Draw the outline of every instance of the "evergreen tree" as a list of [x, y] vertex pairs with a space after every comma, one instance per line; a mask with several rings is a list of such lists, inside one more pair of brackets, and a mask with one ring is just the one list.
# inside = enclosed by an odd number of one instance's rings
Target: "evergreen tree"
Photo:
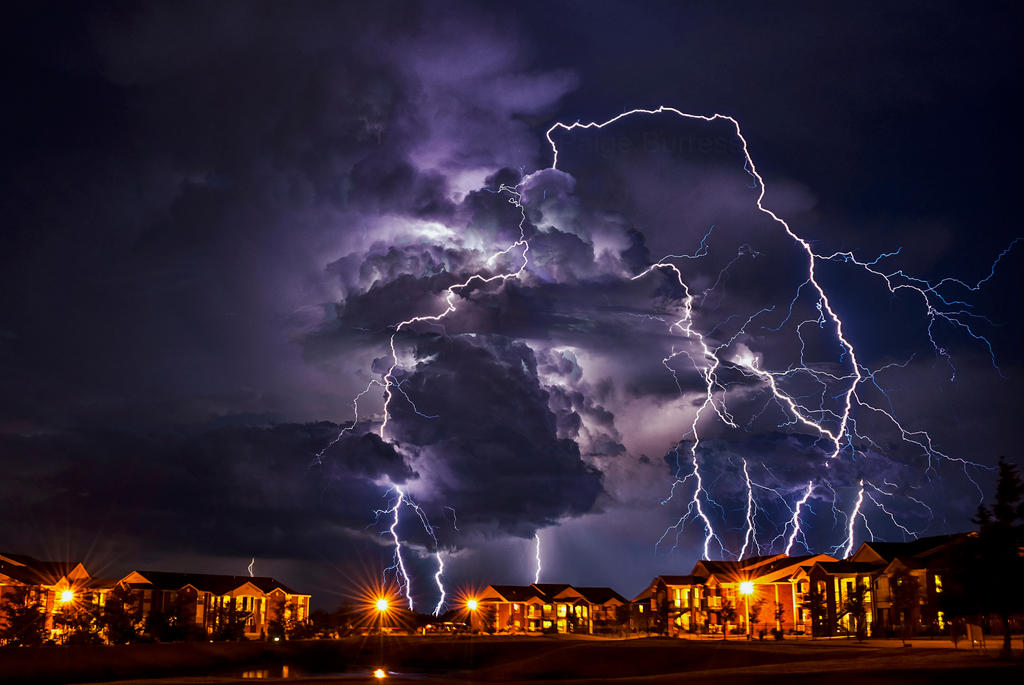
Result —
[[[954, 549], [951, 555], [951, 566], [944, 588], [942, 606], [947, 615], [963, 617], [983, 615], [995, 615], [1000, 619], [1003, 629], [1003, 655], [1010, 656], [1010, 618], [1024, 611], [1024, 588], [1019, 579], [1024, 576], [1024, 485], [1016, 466], [1000, 458], [995, 500], [991, 509], [981, 505], [974, 520], [979, 526], [978, 533]], [[992, 583], [993, 574], [1010, 580], [1004, 583]]]
[[37, 595], [29, 587], [8, 586], [3, 589], [3, 600], [0, 604], [0, 643], [15, 646], [37, 646], [43, 643], [46, 634], [44, 609]]

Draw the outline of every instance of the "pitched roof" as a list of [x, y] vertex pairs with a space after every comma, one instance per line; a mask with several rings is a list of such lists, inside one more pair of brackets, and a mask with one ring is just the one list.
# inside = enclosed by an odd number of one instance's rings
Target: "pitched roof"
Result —
[[0, 573], [26, 584], [41, 585], [53, 585], [73, 571], [81, 563], [76, 561], [43, 561], [27, 555], [6, 553], [0, 553]]
[[815, 565], [831, 575], [846, 574], [857, 574], [870, 573], [882, 569], [885, 565], [872, 562], [857, 562], [842, 560], [844, 561], [819, 562]]
[[542, 594], [552, 598], [556, 595], [571, 587], [569, 584], [540, 584], [536, 583], [531, 586], [542, 592]]
[[659, 575], [656, 579], [660, 579], [667, 585], [698, 585], [703, 583], [707, 578], [703, 576], [689, 575]]
[[897, 557], [918, 557], [927, 556], [936, 552], [950, 543], [964, 537], [965, 534], [961, 533], [927, 537], [907, 542], [867, 542], [863, 545], [868, 547], [888, 563]]
[[136, 572], [145, 578], [155, 589], [170, 590], [179, 590], [184, 587], [190, 585], [198, 590], [210, 592], [219, 595], [226, 594], [247, 583], [251, 583], [266, 594], [279, 588], [288, 594], [299, 594], [284, 584], [271, 577], [253, 577], [247, 576], [149, 571], [143, 570]]
[[502, 600], [513, 602], [524, 602], [534, 598], [549, 601], [549, 598], [534, 586], [498, 585], [490, 585], [489, 588], [497, 593]]
[[624, 604], [628, 604], [627, 600], [614, 590], [608, 587], [580, 587], [574, 586], [574, 589], [578, 591], [588, 602], [595, 604], [604, 604], [614, 599], [619, 601]]

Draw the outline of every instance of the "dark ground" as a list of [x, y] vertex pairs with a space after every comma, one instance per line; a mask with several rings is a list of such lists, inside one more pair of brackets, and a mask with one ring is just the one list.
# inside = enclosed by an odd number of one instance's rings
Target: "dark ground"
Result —
[[[385, 664], [394, 673], [389, 682], [465, 683], [470, 682], [520, 683], [571, 680], [577, 685], [604, 683], [713, 683], [720, 685], [747, 683], [894, 683], [1018, 683], [1024, 681], [1024, 660], [1000, 661], [990, 655], [919, 645], [912, 648], [858, 644], [851, 642], [796, 641], [760, 643], [655, 639], [616, 640], [494, 637], [386, 637]], [[264, 643], [103, 646], [0, 650], [0, 683], [47, 683], [106, 682], [159, 684], [248, 682], [251, 678], [278, 679], [287, 665], [290, 684], [374, 682], [369, 673], [380, 664], [380, 643], [375, 637], [331, 641], [295, 642], [273, 645]]]

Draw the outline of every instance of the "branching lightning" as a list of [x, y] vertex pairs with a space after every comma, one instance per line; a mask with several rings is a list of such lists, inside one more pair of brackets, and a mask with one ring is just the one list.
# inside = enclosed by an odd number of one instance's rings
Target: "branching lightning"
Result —
[[[879, 389], [874, 372], [862, 364], [826, 291], [817, 278], [816, 268], [819, 262], [847, 261], [881, 279], [892, 294], [900, 290], [913, 290], [923, 301], [928, 319], [927, 333], [937, 355], [943, 358], [957, 374], [947, 351], [938, 344], [932, 332], [936, 321], [944, 321], [987, 347], [995, 369], [1000, 372], [990, 342], [975, 330], [972, 321], [984, 318], [972, 313], [968, 304], [945, 295], [941, 290], [955, 287], [975, 291], [994, 276], [996, 266], [1021, 239], [1016, 239], [996, 258], [987, 276], [972, 285], [959, 279], [945, 278], [935, 283], [912, 277], [899, 270], [887, 273], [876, 267], [880, 261], [897, 253], [887, 253], [871, 261], [857, 259], [851, 251], [824, 255], [816, 253], [809, 242], [797, 235], [785, 220], [763, 205], [766, 187], [749, 152], [747, 141], [736, 118], [720, 114], [704, 115], [689, 114], [672, 107], [661, 106], [655, 109], [635, 108], [602, 122], [555, 124], [548, 129], [545, 136], [552, 151], [552, 168], [557, 168], [559, 152], [553, 136], [559, 130], [569, 133], [577, 129], [602, 129], [630, 116], [670, 114], [689, 120], [729, 122], [742, 148], [743, 166], [754, 182], [750, 187], [757, 190], [756, 207], [784, 231], [807, 255], [807, 279], [799, 286], [783, 322], [770, 330], [778, 331], [788, 321], [806, 286], [813, 291], [818, 317], [798, 324], [796, 331], [801, 344], [800, 365], [778, 372], [760, 368], [756, 357], [737, 355], [726, 363], [761, 382], [790, 419], [786, 425], [799, 425], [810, 430], [830, 445], [826, 466], [846, 449], [855, 456], [854, 437], [877, 447], [870, 439], [858, 434], [852, 413], [855, 406], [883, 415], [898, 429], [903, 441], [918, 447], [927, 458], [929, 470], [935, 458], [960, 463], [973, 484], [968, 468], [987, 468], [979, 464], [947, 455], [935, 448], [927, 432], [908, 430], [900, 423], [890, 405], [889, 410], [877, 408], [863, 401], [856, 391], [866, 380]], [[674, 529], [677, 541], [682, 525], [691, 518], [700, 518], [705, 530], [703, 554], [706, 559], [713, 539], [725, 550], [700, 502], [711, 501], [702, 481], [697, 454], [700, 443], [698, 423], [709, 408], [724, 425], [738, 428], [724, 401], [725, 390], [716, 374], [725, 359], [720, 356], [745, 329], [746, 324], [726, 343], [710, 350], [705, 337], [693, 328], [694, 299], [681, 271], [670, 259], [695, 259], [708, 254], [710, 230], [693, 254], [670, 255], [633, 277], [640, 280], [658, 269], [672, 272], [684, 292], [681, 317], [668, 328], [697, 343], [698, 357], [676, 349], [662, 362], [683, 392], [671, 360], [682, 354], [688, 357], [705, 384], [705, 394], [689, 430], [692, 471], [681, 479], [678, 471], [666, 502], [672, 499], [677, 488], [693, 478], [694, 489], [685, 514], [660, 537], [658, 544]], [[846, 368], [839, 374], [809, 367], [802, 356], [805, 345], [801, 330], [806, 324], [832, 330], [842, 351], [840, 361]], [[778, 381], [798, 375], [810, 377], [822, 385], [821, 406], [816, 409], [786, 392]], [[847, 521], [846, 554], [853, 550], [855, 522], [859, 516], [872, 534], [861, 508], [865, 493], [862, 481], [852, 513], [847, 515], [837, 510], [833, 496], [833, 510], [837, 518], [841, 513]], [[801, 514], [814, 490], [812, 479], [794, 509], [784, 550], [788, 553], [801, 533]], [[752, 542], [756, 548], [754, 519], [755, 505], [748, 471], [744, 468], [748, 501], [745, 537], [738, 557], [745, 555]], [[840, 392], [832, 396], [841, 402], [839, 411], [823, 407], [829, 383], [842, 385]], [[876, 505], [902, 530], [910, 532], [877, 501]], [[752, 315], [746, 322], [775, 309], [774, 305]], [[719, 277], [744, 254], [743, 250], [719, 273]], [[705, 298], [714, 285], [700, 295]]]
[[[800, 284], [781, 323], [761, 329], [777, 332], [789, 322], [798, 301], [811, 295], [817, 315], [795, 326], [801, 349], [799, 366], [778, 370], [762, 368], [762, 361], [749, 352], [732, 352], [733, 345], [753, 322], [776, 310], [775, 304], [756, 312], [727, 340], [718, 345], [710, 339], [726, 321], [705, 334], [695, 327], [694, 310], [716, 288], [728, 269], [742, 257], [758, 257], [747, 245], [720, 271], [717, 281], [694, 297], [681, 268], [672, 260], [693, 261], [709, 255], [713, 224], [691, 254], [668, 255], [630, 278], [636, 282], [657, 272], [671, 275], [685, 293], [667, 330], [696, 345], [696, 351], [674, 346], [662, 362], [684, 394], [675, 364], [680, 357], [688, 361], [705, 385], [690, 426], [674, 448], [678, 467], [664, 505], [672, 501], [679, 491], [691, 486], [685, 513], [663, 533], [655, 548], [674, 530], [677, 545], [684, 524], [699, 519], [704, 531], [703, 556], [709, 559], [713, 542], [722, 554], [729, 554], [709, 515], [709, 505], [723, 510], [710, 493], [701, 472], [701, 422], [713, 417], [729, 428], [741, 430], [726, 402], [726, 386], [719, 378], [724, 369], [743, 374], [768, 392], [762, 412], [774, 402], [787, 418], [780, 426], [794, 426], [809, 431], [827, 446], [826, 466], [847, 452], [851, 459], [858, 454], [853, 440], [878, 448], [872, 440], [858, 431], [854, 408], [885, 418], [899, 431], [902, 440], [920, 450], [932, 470], [934, 459], [959, 463], [971, 479], [969, 469], [987, 467], [940, 452], [925, 431], [904, 428], [876, 377], [880, 371], [863, 366], [824, 287], [819, 282], [816, 267], [823, 262], [851, 264], [882, 280], [890, 292], [913, 291], [924, 303], [928, 319], [927, 335], [939, 357], [957, 374], [949, 354], [937, 341], [933, 330], [939, 321], [963, 332], [988, 348], [994, 368], [999, 371], [990, 342], [976, 330], [975, 322], [981, 318], [947, 292], [957, 288], [975, 292], [993, 277], [997, 264], [1021, 239], [1016, 240], [995, 259], [989, 274], [974, 284], [951, 278], [930, 282], [878, 267], [881, 261], [899, 252], [884, 254], [871, 261], [856, 258], [852, 251], [820, 255], [780, 217], [763, 205], [766, 189], [736, 118], [722, 114], [698, 115], [663, 106], [653, 109], [635, 108], [602, 122], [555, 123], [544, 134], [552, 153], [551, 170], [558, 169], [559, 151], [553, 135], [583, 129], [602, 129], [628, 117], [667, 114], [691, 121], [729, 123], [742, 148], [743, 168], [751, 179], [749, 187], [757, 191], [755, 207], [796, 244], [806, 257], [807, 278]], [[786, 498], [797, 495], [753, 483], [745, 458], [743, 468], [747, 497], [745, 533], [738, 558], [784, 540], [787, 555], [799, 538], [807, 546], [801, 519], [818, 484], [831, 492], [835, 525], [843, 518], [847, 535], [841, 546], [848, 557], [853, 548], [858, 517], [873, 536], [862, 508], [865, 495], [902, 531], [913, 536], [873, 495], [895, 496], [894, 491], [880, 489], [861, 479], [856, 501], [849, 515], [838, 508], [836, 490], [825, 480], [809, 479], [791, 508]], [[502, 257], [512, 261], [510, 267], [496, 272], [480, 271], [447, 288], [439, 312], [419, 314], [394, 324], [389, 339], [390, 365], [380, 378], [371, 380], [353, 400], [353, 419], [316, 456], [315, 463], [322, 463], [323, 454], [359, 425], [359, 401], [375, 387], [383, 389], [383, 407], [377, 434], [387, 441], [393, 401], [397, 391], [422, 419], [438, 418], [420, 411], [402, 386], [397, 338], [418, 324], [439, 324], [458, 309], [458, 299], [471, 286], [497, 284], [520, 278], [530, 265], [530, 245], [526, 235], [526, 214], [519, 186], [502, 185], [493, 193], [502, 194], [520, 211], [519, 238], [486, 260], [488, 268]], [[391, 487], [396, 499], [391, 507], [376, 514], [393, 514], [388, 530], [394, 544], [394, 571], [411, 609], [414, 603], [398, 530], [399, 512], [404, 503], [414, 508], [433, 543], [437, 567], [434, 577], [440, 596], [433, 613], [440, 613], [446, 597], [443, 581], [444, 565], [440, 547], [424, 512], [397, 486]], [[754, 487], [774, 491], [792, 515], [781, 532], [771, 543], [759, 544], [757, 534], [758, 507]], [[804, 327], [831, 331], [841, 352], [838, 371], [813, 368], [804, 361]], [[808, 378], [822, 386], [817, 408], [805, 398], [786, 391], [793, 378]], [[874, 407], [857, 391], [867, 382], [888, 400], [888, 408]], [[542, 568], [540, 532], [534, 534], [536, 568], [533, 582], [539, 582]], [[682, 467], [679, 451], [686, 442], [688, 467]], [[631, 314], [660, 322], [667, 320], [648, 314]], [[826, 408], [826, 398], [838, 402], [838, 408]], [[452, 526], [458, 530], [452, 508]]]

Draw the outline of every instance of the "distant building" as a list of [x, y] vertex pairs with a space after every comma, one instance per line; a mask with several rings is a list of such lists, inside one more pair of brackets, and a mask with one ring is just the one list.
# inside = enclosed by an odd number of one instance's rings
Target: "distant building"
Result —
[[578, 587], [566, 584], [535, 584], [527, 586], [491, 585], [480, 596], [480, 610], [487, 612], [485, 620], [496, 632], [523, 633], [582, 633], [591, 634], [618, 630], [624, 609], [628, 607], [628, 601], [612, 589], [605, 587]]
[[940, 608], [939, 598], [943, 591], [943, 577], [948, 571], [950, 550], [969, 534], [957, 534], [928, 537], [908, 542], [864, 542], [848, 560], [816, 564], [806, 570], [806, 577], [823, 598], [825, 619], [820, 631], [823, 636], [855, 632], [854, 618], [847, 609], [850, 599], [859, 592], [863, 597], [867, 632], [871, 635], [915, 634], [921, 632], [940, 632], [946, 629], [946, 618]]
[[244, 625], [244, 637], [251, 639], [266, 638], [270, 631], [271, 624], [292, 621], [301, 623], [308, 620], [310, 595], [298, 593], [274, 578], [156, 571], [134, 571], [120, 580], [118, 584], [128, 588], [136, 598], [133, 608], [137, 619], [143, 624], [154, 611], [167, 616], [182, 617], [191, 625], [213, 634], [219, 621], [229, 614]]
[[116, 586], [117, 580], [91, 576], [80, 561], [43, 561], [27, 555], [0, 552], [0, 603], [5, 602], [5, 594], [9, 598], [15, 588], [28, 590], [27, 600], [40, 606], [48, 638], [59, 641], [62, 633], [61, 616], [71, 605], [92, 604], [103, 607], [107, 594]]
[[694, 634], [751, 633], [773, 630], [789, 634], [848, 635], [856, 633], [858, 614], [868, 635], [893, 635], [943, 631], [947, 624], [939, 603], [951, 548], [967, 536], [963, 534], [936, 536], [902, 543], [866, 542], [848, 559], [842, 561], [826, 554], [795, 556], [781, 554], [753, 557], [739, 561], [704, 560], [697, 562], [689, 575], [658, 575], [631, 601], [631, 630], [638, 632], [654, 632], [670, 635]]
[[[810, 631], [810, 618], [802, 608], [802, 592], [808, 587], [799, 585], [797, 578], [804, 568], [820, 561], [835, 561], [834, 557], [822, 554], [792, 557], [779, 554], [749, 558], [742, 561], [699, 561], [689, 575], [663, 575], [657, 577], [631, 601], [631, 628], [637, 632], [656, 632], [669, 635], [694, 634], [719, 634], [723, 631], [742, 632], [764, 629], [800, 634]], [[748, 628], [750, 614], [757, 611], [752, 627]]]
[[72, 609], [88, 605], [104, 607], [110, 594], [120, 587], [131, 592], [130, 613], [139, 629], [144, 629], [151, 615], [158, 614], [185, 622], [185, 627], [209, 636], [215, 633], [219, 622], [230, 620], [240, 625], [243, 637], [251, 639], [267, 638], [274, 624], [304, 623], [309, 620], [310, 595], [297, 592], [274, 578], [156, 571], [133, 571], [121, 579], [92, 577], [81, 562], [42, 561], [28, 555], [0, 553], [0, 605], [16, 596], [23, 598], [27, 605], [37, 605], [49, 639], [61, 642], [64, 636], [62, 617]]

